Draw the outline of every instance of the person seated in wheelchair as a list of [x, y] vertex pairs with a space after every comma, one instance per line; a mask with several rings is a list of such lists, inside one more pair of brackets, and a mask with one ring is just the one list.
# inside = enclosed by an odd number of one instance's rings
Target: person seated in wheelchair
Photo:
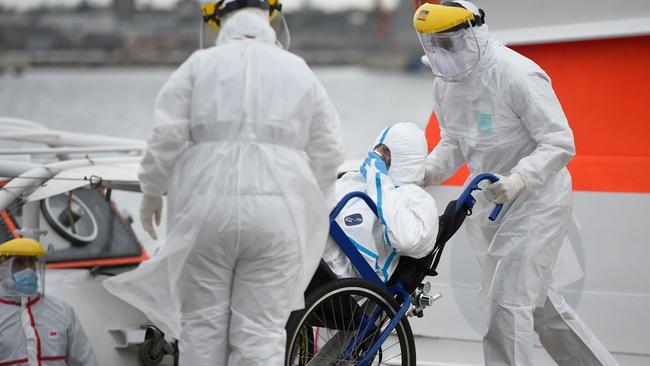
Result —
[[[422, 130], [412, 123], [398, 123], [384, 129], [379, 135], [374, 145], [373, 151], [369, 152], [359, 171], [348, 172], [336, 182], [336, 201], [340, 201], [348, 192], [363, 191], [377, 204], [377, 217], [362, 199], [354, 198], [343, 209], [336, 220], [366, 260], [384, 282], [388, 282], [398, 263], [401, 256], [421, 258], [431, 253], [435, 246], [439, 228], [438, 213], [436, 203], [432, 196], [419, 186], [425, 178], [425, 165], [428, 151], [426, 138]], [[330, 239], [326, 247], [323, 259], [334, 273], [340, 278], [360, 276], [349, 260], [334, 241]]]

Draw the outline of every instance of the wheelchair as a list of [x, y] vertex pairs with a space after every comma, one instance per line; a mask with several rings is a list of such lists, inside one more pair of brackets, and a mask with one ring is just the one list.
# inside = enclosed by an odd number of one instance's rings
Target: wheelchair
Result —
[[[430, 284], [422, 282], [426, 276], [437, 276], [436, 270], [446, 243], [457, 231], [471, 211], [476, 201], [471, 193], [480, 189], [478, 183], [484, 180], [494, 182], [499, 179], [491, 174], [482, 174], [473, 179], [458, 199], [449, 203], [439, 221], [439, 231], [434, 248], [431, 253], [420, 259], [401, 257], [396, 269], [387, 282], [383, 282], [358, 251], [335, 220], [349, 200], [356, 197], [364, 200], [377, 216], [377, 207], [370, 197], [361, 192], [351, 192], [342, 198], [330, 215], [330, 234], [362, 277], [339, 279], [322, 259], [305, 293], [305, 308], [292, 313], [286, 325], [287, 339], [285, 366], [366, 365], [393, 365], [416, 366], [415, 342], [408, 318], [413, 316], [422, 317], [424, 309], [434, 303], [441, 295], [428, 295]], [[498, 204], [490, 215], [490, 220], [495, 220], [503, 206]]]

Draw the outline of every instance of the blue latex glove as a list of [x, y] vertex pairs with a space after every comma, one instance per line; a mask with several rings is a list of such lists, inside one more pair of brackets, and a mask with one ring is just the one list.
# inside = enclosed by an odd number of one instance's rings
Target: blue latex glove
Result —
[[374, 166], [377, 170], [383, 174], [388, 174], [388, 170], [384, 161], [380, 155], [374, 152], [369, 152], [366, 158], [360, 168], [360, 171], [364, 178], [367, 178], [367, 167]]

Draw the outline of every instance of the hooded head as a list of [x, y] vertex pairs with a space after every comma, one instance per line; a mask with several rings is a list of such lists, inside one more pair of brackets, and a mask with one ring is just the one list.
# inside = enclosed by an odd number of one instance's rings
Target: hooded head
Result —
[[[201, 4], [203, 13], [203, 21], [218, 31], [218, 43], [238, 38], [254, 38], [276, 42], [286, 50], [290, 44], [290, 34], [282, 13], [282, 5], [279, 0], [199, 0]], [[274, 32], [267, 31], [272, 29]]]
[[0, 245], [0, 297], [14, 301], [18, 301], [22, 297], [28, 298], [36, 295], [39, 291], [43, 294], [44, 262], [43, 260], [45, 252], [42, 246], [34, 240], [30, 239], [15, 239]]
[[[419, 184], [423, 181], [425, 173], [425, 167], [428, 150], [426, 138], [423, 131], [419, 127], [412, 123], [397, 123], [386, 128], [380, 133], [375, 142], [375, 146], [381, 144], [385, 145], [390, 153], [390, 165], [388, 171], [388, 175], [398, 184]], [[381, 155], [385, 156], [385, 152]]]
[[424, 4], [416, 12], [413, 22], [433, 72], [437, 76], [445, 80], [455, 82], [465, 79], [482, 65], [486, 57], [486, 52], [490, 47], [487, 25], [485, 23], [485, 13], [470, 2], [461, 0], [443, 2], [441, 5], [429, 4]]

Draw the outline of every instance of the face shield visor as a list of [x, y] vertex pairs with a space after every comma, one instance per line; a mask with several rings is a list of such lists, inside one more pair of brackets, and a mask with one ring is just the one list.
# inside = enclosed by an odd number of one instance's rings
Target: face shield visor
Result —
[[291, 38], [288, 25], [284, 16], [280, 11], [274, 11], [270, 17], [269, 21], [271, 26], [274, 30], [276, 34], [276, 41], [280, 47], [282, 47], [284, 50], [288, 50], [291, 44]]
[[482, 55], [481, 47], [472, 26], [468, 23], [468, 28], [452, 32], [434, 33], [426, 33], [416, 32], [419, 38], [426, 56], [431, 66], [431, 70], [435, 76], [445, 80], [454, 82], [464, 80], [478, 65]]
[[199, 43], [198, 45], [200, 49], [203, 49], [215, 45], [217, 37], [218, 37], [219, 31], [218, 29], [210, 25], [202, 20], [200, 20], [199, 29]]
[[22, 297], [29, 298], [36, 296], [38, 294], [44, 295], [45, 281], [45, 262], [44, 257], [24, 256], [10, 256], [0, 263], [0, 297], [12, 300], [17, 300]]

